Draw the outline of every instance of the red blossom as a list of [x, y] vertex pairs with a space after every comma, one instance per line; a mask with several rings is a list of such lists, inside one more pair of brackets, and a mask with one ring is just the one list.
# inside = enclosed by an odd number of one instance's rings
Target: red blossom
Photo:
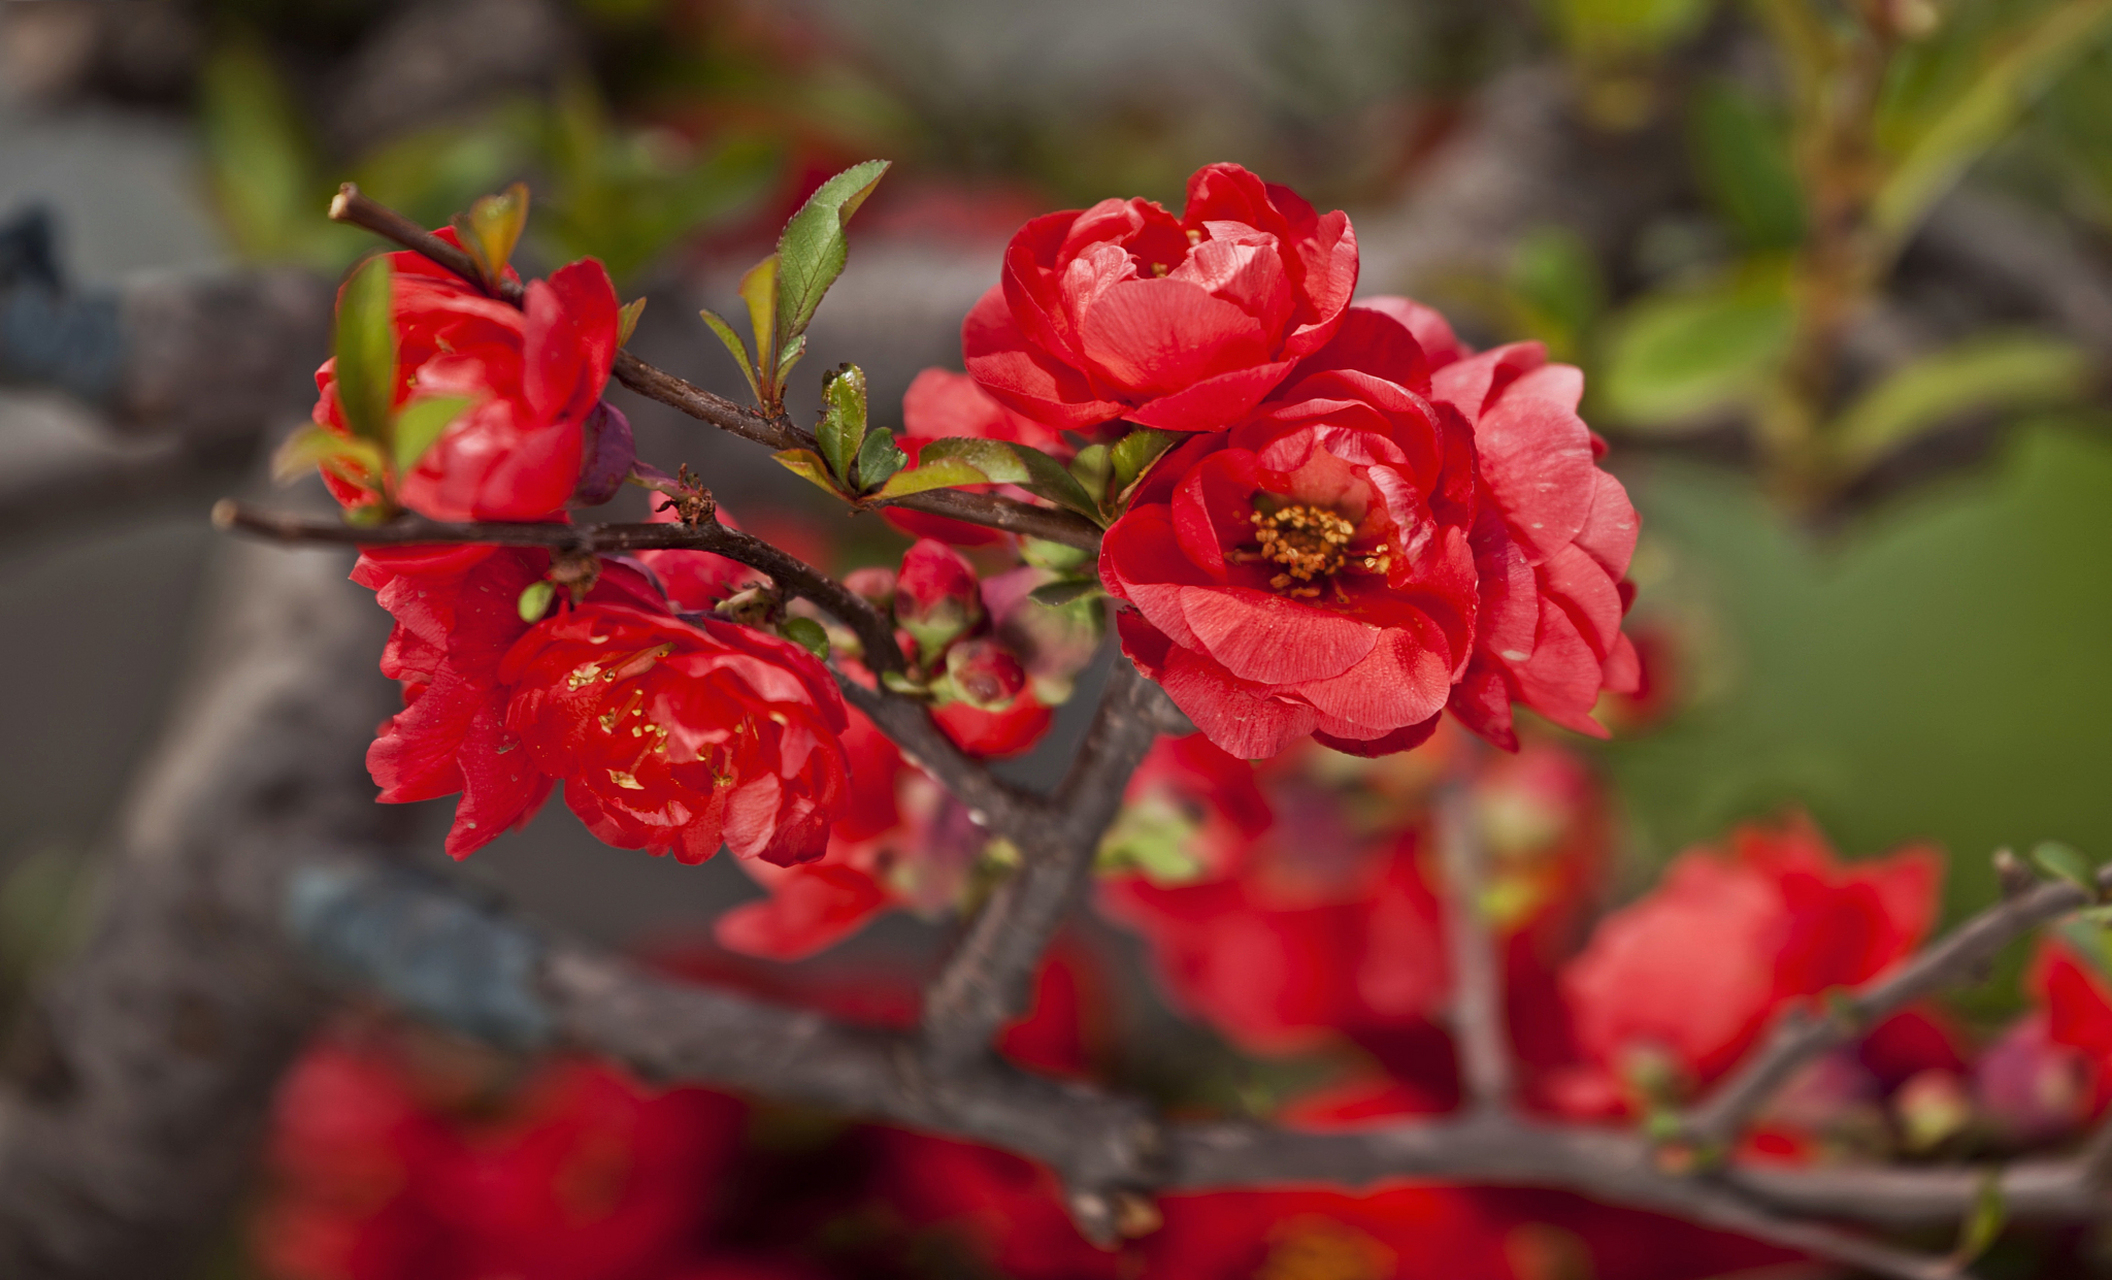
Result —
[[1089, 209], [1037, 217], [1016, 234], [1007, 249], [1001, 282], [974, 307], [962, 330], [967, 370], [986, 391], [1025, 416], [1057, 428], [1082, 428], [1119, 418], [1174, 431], [1220, 430], [1241, 418], [1291, 371], [1293, 363], [1323, 346], [1339, 323], [1357, 281], [1357, 245], [1345, 214], [1320, 215], [1290, 189], [1266, 183], [1237, 165], [1212, 164], [1190, 177], [1186, 209], [1180, 219], [1150, 201], [1109, 199]]
[[1449, 698], [1452, 712], [1483, 737], [1508, 748], [1516, 745], [1510, 704], [1519, 703], [1565, 727], [1602, 738], [1606, 731], [1590, 716], [1602, 690], [1635, 693], [1641, 677], [1636, 651], [1619, 629], [1633, 592], [1624, 579], [1637, 537], [1638, 519], [1621, 484], [1595, 464], [1606, 446], [1575, 413], [1584, 386], [1581, 370], [1548, 362], [1541, 343], [1516, 343], [1476, 355], [1459, 344], [1437, 312], [1404, 298], [1379, 298], [1363, 304], [1386, 310], [1413, 330], [1430, 363], [1430, 394], [1472, 422], [1483, 499], [1472, 540], [1481, 580], [1481, 607], [1472, 660]]
[[1798, 818], [1776, 827], [1741, 827], [1728, 857], [1702, 847], [1676, 858], [1651, 894], [1602, 920], [1586, 949], [1566, 967], [1562, 976], [1580, 1048], [1615, 1095], [1641, 1071], [1670, 1073], [1700, 1084], [1719, 1076], [1743, 1054], [1783, 1003], [1869, 980], [1912, 952], [1934, 920], [1942, 862], [1929, 848], [1910, 848], [1880, 860], [1840, 865], [1809, 820]]
[[739, 856], [786, 864], [819, 858], [847, 788], [840, 737], [846, 728], [845, 706], [831, 676], [810, 653], [789, 641], [712, 617], [691, 622], [629, 606], [589, 604], [541, 622], [513, 646], [501, 667], [501, 680], [515, 688], [504, 721], [539, 768], [566, 781], [566, 802], [598, 838], [615, 846], [675, 854], [684, 863], [702, 862], [724, 843]]
[[1475, 471], [1471, 435], [1464, 421], [1426, 400], [1422, 355], [1406, 329], [1389, 315], [1351, 308], [1332, 342], [1303, 363], [1284, 388], [1229, 431], [1194, 438], [1158, 462], [1103, 540], [1099, 572], [1109, 591], [1135, 608], [1118, 616], [1125, 651], [1219, 747], [1247, 758], [1274, 755], [1305, 735], [1357, 755], [1400, 751], [1427, 739], [1471, 654], [1481, 593], [1469, 533], [1475, 526]]
[[[582, 429], [599, 402], [616, 354], [619, 308], [612, 284], [598, 260], [584, 259], [528, 284], [520, 308], [498, 301], [416, 252], [389, 254], [393, 270], [392, 313], [398, 343], [396, 406], [416, 396], [461, 395], [473, 402], [403, 479], [398, 496], [405, 506], [439, 521], [542, 520], [560, 515], [580, 485], [587, 451]], [[314, 421], [339, 434], [350, 434], [337, 398], [334, 359], [318, 369]], [[589, 480], [603, 488], [620, 442], [597, 438], [605, 464]], [[326, 476], [335, 494], [349, 506], [369, 499], [369, 495]]]

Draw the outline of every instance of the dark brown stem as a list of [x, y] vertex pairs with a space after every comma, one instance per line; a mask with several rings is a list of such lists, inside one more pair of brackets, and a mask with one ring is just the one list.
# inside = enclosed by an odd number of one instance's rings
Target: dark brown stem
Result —
[[789, 593], [808, 599], [846, 624], [859, 636], [868, 666], [878, 671], [901, 670], [904, 664], [890, 624], [869, 603], [817, 569], [754, 536], [707, 519], [694, 526], [676, 523], [582, 525], [502, 522], [448, 524], [407, 517], [383, 525], [359, 526], [262, 510], [234, 500], [223, 500], [212, 509], [216, 528], [246, 532], [286, 542], [376, 546], [479, 544], [544, 547], [557, 551], [620, 553], [643, 550], [699, 550], [721, 555], [764, 572]]
[[1102, 837], [1119, 809], [1126, 784], [1155, 738], [1161, 692], [1118, 655], [1088, 735], [1067, 777], [1049, 799], [1034, 806], [1026, 821], [999, 828], [1021, 850], [1023, 866], [990, 894], [951, 958], [926, 993], [923, 1023], [926, 1051], [941, 1071], [962, 1066], [988, 1053], [997, 1030], [1023, 1012], [1033, 970], [1089, 874]]
[[[626, 351], [618, 351], [613, 376], [631, 390], [737, 436], [774, 449], [816, 448], [815, 439], [783, 415], [770, 416], [715, 394], [646, 363]], [[1088, 550], [1098, 548], [1100, 531], [1092, 522], [1067, 511], [1039, 507], [995, 495], [949, 490], [934, 490], [884, 502], [867, 502], [871, 506], [893, 505]], [[420, 253], [478, 288], [484, 288], [469, 255], [397, 212], [363, 195], [353, 183], [343, 184], [330, 209], [331, 219], [366, 229], [410, 251]], [[517, 283], [503, 282], [496, 295], [519, 306], [524, 292]]]
[[1467, 1099], [1476, 1110], [1501, 1113], [1510, 1106], [1513, 1088], [1512, 1062], [1503, 993], [1502, 956], [1484, 906], [1487, 875], [1486, 854], [1471, 806], [1471, 795], [1463, 778], [1447, 784], [1437, 799], [1436, 830], [1444, 872], [1444, 907], [1447, 947], [1453, 982], [1452, 1022]]
[[[1949, 986], [1971, 982], [2005, 945], [2034, 928], [2086, 905], [2092, 897], [2082, 886], [2066, 881], [2051, 881], [1988, 908], [1887, 974], [1830, 1003], [1824, 1014], [1796, 1007], [1780, 1018], [1764, 1044], [1683, 1119], [1682, 1130], [1691, 1140], [1714, 1150], [1726, 1150], [1741, 1128], [1803, 1064], [1830, 1049], [1853, 1041], [1879, 1021], [1920, 998]], [[2112, 888], [2112, 868], [2100, 874], [2100, 883]]]

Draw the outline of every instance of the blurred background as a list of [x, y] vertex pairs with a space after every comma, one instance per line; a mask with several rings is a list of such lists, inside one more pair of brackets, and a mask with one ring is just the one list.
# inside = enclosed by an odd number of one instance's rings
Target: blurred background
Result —
[[[734, 283], [814, 183], [852, 161], [883, 155], [897, 166], [853, 228], [850, 266], [816, 323], [810, 370], [859, 361], [884, 424], [918, 369], [958, 365], [958, 322], [995, 276], [1004, 238], [1033, 213], [1140, 193], [1174, 205], [1197, 164], [1233, 159], [1352, 216], [1363, 251], [1362, 293], [1409, 292], [1444, 309], [1475, 343], [1532, 338], [1588, 371], [1586, 412], [1645, 517], [1634, 622], [1652, 685], [1587, 752], [1612, 787], [1627, 892], [1681, 848], [1747, 818], [1803, 806], [1850, 856], [1926, 839], [1952, 855], [1945, 904], [1953, 918], [1992, 897], [1991, 850], [2051, 839], [2112, 853], [2112, 471], [2104, 372], [2112, 347], [2112, 5], [2091, 0], [1039, 0], [7, 0], [0, 17], [0, 660], [12, 679], [0, 752], [0, 984], [10, 995], [65, 949], [130, 770], [173, 700], [210, 551], [210, 502], [252, 484], [269, 443], [306, 415], [338, 274], [373, 245], [322, 216], [344, 179], [431, 225], [518, 177], [535, 191], [524, 270], [597, 255], [626, 297], [651, 297], [634, 347], [650, 361], [732, 396], [739, 376], [694, 315], [734, 304]], [[755, 891], [726, 858], [694, 869], [600, 846], [557, 806], [463, 867], [533, 914], [615, 946], [686, 936]], [[840, 567], [883, 561], [903, 544], [877, 522], [845, 521], [760, 453], [625, 394], [644, 458], [691, 463], [746, 525]], [[849, 946], [914, 967], [945, 935], [897, 915]], [[1045, 778], [1070, 744], [1063, 732], [1012, 770]], [[450, 801], [419, 817], [436, 860]], [[818, 375], [795, 379], [794, 415], [811, 415]]]

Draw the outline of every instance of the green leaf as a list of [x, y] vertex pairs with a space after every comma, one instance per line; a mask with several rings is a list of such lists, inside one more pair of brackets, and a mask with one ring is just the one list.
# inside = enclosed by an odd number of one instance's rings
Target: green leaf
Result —
[[852, 496], [831, 474], [825, 461], [813, 451], [804, 449], [790, 449], [773, 454], [773, 458], [787, 469], [835, 496], [847, 498]]
[[2030, 855], [2032, 862], [2049, 875], [2068, 880], [2082, 887], [2094, 897], [2098, 888], [2095, 866], [2086, 856], [2071, 846], [2060, 842], [2048, 841], [2035, 846]]
[[1906, 363], [1868, 390], [1844, 411], [1832, 430], [1838, 459], [1848, 470], [1859, 470], [1908, 440], [1966, 415], [2049, 407], [2076, 400], [2086, 391], [2091, 375], [2091, 360], [2078, 346], [2044, 335], [2015, 334], [1975, 337]]
[[779, 341], [776, 337], [777, 275], [779, 260], [774, 254], [759, 262], [742, 277], [738, 291], [748, 308], [755, 343], [756, 377], [759, 397], [767, 404], [774, 398], [777, 383]]
[[1039, 450], [1022, 444], [1014, 444], [1010, 447], [1027, 469], [1029, 477], [1024, 486], [1033, 492], [1099, 523], [1102, 517], [1097, 503], [1062, 462]]
[[1115, 443], [1110, 453], [1113, 475], [1112, 491], [1118, 495], [1126, 493], [1142, 476], [1152, 463], [1187, 436], [1181, 433], [1145, 428], [1131, 432]]
[[2112, 29], [2112, 0], [2065, 0], [2042, 11], [2025, 31], [1988, 58], [1970, 85], [1947, 96], [1942, 108], [1911, 142], [1878, 191], [1870, 213], [1875, 228], [1893, 245], [1902, 244], [1935, 204], [1976, 161], [2015, 128], [2033, 102], [2075, 61], [2091, 51]]
[[1762, 387], [1788, 349], [1795, 323], [1783, 276], [1769, 278], [1725, 284], [1699, 293], [1646, 296], [1624, 312], [1610, 333], [1601, 388], [1605, 406], [1614, 418], [1635, 429], [1673, 428], [1740, 402]]
[[826, 631], [822, 625], [813, 619], [801, 616], [793, 616], [785, 619], [779, 629], [782, 635], [803, 647], [819, 659], [827, 660], [830, 650], [830, 644]]
[[895, 444], [892, 431], [884, 428], [868, 432], [857, 453], [856, 488], [861, 491], [869, 491], [884, 485], [908, 462], [907, 455]]
[[1029, 593], [1030, 598], [1041, 604], [1054, 608], [1060, 607], [1102, 592], [1102, 587], [1097, 578], [1081, 578], [1077, 579], [1064, 579], [1043, 584], [1032, 589]]
[[396, 377], [396, 343], [391, 310], [391, 267], [386, 256], [375, 255], [360, 267], [343, 286], [339, 299], [335, 348], [337, 391], [347, 424], [355, 435], [380, 442], [389, 428]]
[[763, 398], [757, 372], [745, 344], [725, 319], [709, 309], [700, 311], [701, 317], [735, 359], [759, 404]]
[[1082, 548], [1031, 538], [1022, 538], [1020, 549], [1022, 558], [1027, 564], [1061, 574], [1073, 574], [1093, 564], [1096, 559], [1095, 553]]
[[1697, 93], [1689, 117], [1691, 143], [1701, 184], [1721, 213], [1734, 226], [1748, 246], [1762, 250], [1794, 248], [1804, 235], [1804, 202], [1790, 160], [1786, 129], [1771, 117], [1746, 89], [1725, 80], [1705, 84]]
[[2001, 1188], [2001, 1175], [1999, 1169], [1990, 1169], [1983, 1177], [1971, 1213], [1961, 1225], [1959, 1238], [1951, 1257], [1952, 1262], [1961, 1268], [1979, 1257], [1995, 1242], [2006, 1222], [2006, 1205]]
[[1542, 226], [1529, 231], [1519, 242], [1508, 265], [1507, 282], [1522, 327], [1529, 336], [1545, 341], [1558, 358], [1576, 359], [1581, 351], [1585, 337], [1605, 306], [1605, 285], [1592, 247], [1573, 230], [1560, 226]]
[[382, 454], [372, 441], [344, 437], [319, 426], [308, 425], [292, 433], [274, 453], [271, 466], [274, 479], [283, 482], [298, 479], [317, 466], [329, 467], [340, 477], [356, 483], [369, 484], [378, 479], [382, 471]]
[[777, 336], [781, 344], [805, 332], [822, 299], [842, 271], [847, 259], [846, 225], [891, 166], [889, 161], [871, 160], [849, 168], [824, 182], [786, 225], [778, 244]]
[[1107, 445], [1095, 444], [1079, 451], [1070, 464], [1068, 470], [1084, 492], [1090, 496], [1096, 508], [1104, 509], [1109, 493], [1109, 486], [1113, 471], [1111, 451]]
[[479, 197], [466, 215], [458, 215], [454, 222], [463, 248], [470, 254], [487, 288], [495, 289], [502, 278], [527, 221], [530, 201], [528, 187], [516, 181], [502, 193]]
[[776, 373], [776, 385], [781, 390], [786, 383], [790, 371], [804, 355], [808, 343], [807, 335], [802, 333], [785, 344], [779, 351]]
[[944, 458], [907, 470], [897, 470], [883, 483], [874, 496], [884, 500], [936, 489], [988, 483], [991, 478], [965, 461]]
[[547, 611], [554, 597], [555, 591], [554, 584], [546, 580], [541, 580], [529, 584], [521, 590], [517, 600], [518, 615], [522, 621], [531, 624], [538, 622]]
[[641, 296], [619, 309], [619, 346], [627, 345], [631, 339], [648, 300], [645, 296]]
[[820, 451], [834, 474], [848, 483], [854, 462], [866, 436], [868, 406], [865, 374], [857, 365], [846, 365], [825, 384], [823, 391], [824, 413], [817, 432]]
[[1195, 817], [1165, 799], [1154, 797], [1124, 806], [1104, 836], [1096, 852], [1095, 869], [1100, 874], [1140, 874], [1153, 884], [1163, 887], [1194, 883], [1209, 869], [1197, 850], [1200, 825]]
[[411, 471], [444, 432], [472, 402], [468, 396], [432, 396], [411, 401], [397, 414], [392, 431], [393, 461], [398, 476]]
[[966, 438], [943, 438], [927, 443], [919, 453], [919, 467], [947, 460], [956, 460], [974, 468], [989, 482], [1017, 484], [1025, 484], [1032, 478], [1028, 468], [1009, 444], [1003, 442]]

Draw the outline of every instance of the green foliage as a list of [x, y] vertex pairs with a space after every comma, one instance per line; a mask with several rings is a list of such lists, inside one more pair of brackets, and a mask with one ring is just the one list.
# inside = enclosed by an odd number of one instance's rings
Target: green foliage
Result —
[[1763, 390], [1789, 345], [1795, 321], [1784, 272], [1780, 268], [1750, 272], [1694, 293], [1645, 295], [1622, 312], [1610, 325], [1599, 391], [1601, 402], [1619, 425], [1642, 430], [1674, 429], [1716, 412], [1745, 405]]
[[2074, 847], [2057, 841], [2042, 841], [2032, 849], [2031, 860], [2046, 875], [2066, 880], [2083, 888], [2094, 896], [2096, 892], [2096, 866]]
[[1536, 229], [1522, 237], [1508, 266], [1506, 300], [1516, 327], [1526, 336], [1544, 342], [1555, 359], [1582, 360], [1590, 335], [1606, 305], [1605, 286], [1594, 251], [1582, 237], [1565, 227], [1549, 226]]
[[1912, 438], [1970, 415], [2048, 408], [2078, 399], [2090, 379], [2088, 356], [2072, 343], [2038, 334], [1995, 334], [1973, 338], [1906, 363], [1868, 389], [1844, 411], [1832, 435], [1837, 459], [1844, 473], [1854, 474]]
[[377, 255], [362, 265], [341, 288], [334, 351], [337, 396], [348, 428], [359, 438], [379, 442], [387, 439], [396, 379], [396, 341], [392, 316], [392, 270], [387, 256]]
[[223, 225], [236, 248], [249, 258], [298, 262], [333, 269], [350, 261], [371, 242], [364, 233], [330, 223], [318, 216], [335, 185], [323, 177], [316, 149], [295, 102], [261, 44], [244, 36], [224, 42], [207, 61], [200, 76], [198, 114], [207, 181]]
[[826, 630], [814, 619], [802, 616], [793, 616], [785, 619], [779, 628], [782, 635], [807, 650], [817, 658], [825, 661], [829, 657], [830, 645]]
[[907, 455], [895, 443], [892, 431], [883, 428], [869, 432], [865, 437], [857, 453], [856, 476], [858, 487], [863, 490], [883, 488], [907, 463]]
[[411, 401], [397, 414], [391, 429], [391, 461], [399, 477], [415, 468], [430, 448], [472, 402], [467, 396], [428, 396]]
[[547, 611], [555, 596], [555, 585], [547, 579], [531, 583], [522, 589], [517, 600], [517, 613], [523, 622], [533, 624], [539, 621]]
[[866, 381], [862, 368], [848, 364], [825, 384], [823, 392], [823, 414], [817, 433], [821, 453], [834, 474], [847, 482], [852, 474], [852, 467], [866, 436], [868, 415]]
[[1697, 174], [1712, 202], [1748, 248], [1759, 251], [1792, 249], [1802, 240], [1804, 229], [1803, 197], [1792, 168], [1785, 124], [1775, 119], [1751, 93], [1731, 82], [1717, 81], [1700, 86], [1691, 105], [1689, 132]]
[[456, 214], [453, 222], [463, 246], [470, 256], [486, 289], [495, 290], [504, 276], [514, 250], [528, 221], [530, 198], [527, 186], [517, 181], [500, 194], [479, 196], [466, 214]]

